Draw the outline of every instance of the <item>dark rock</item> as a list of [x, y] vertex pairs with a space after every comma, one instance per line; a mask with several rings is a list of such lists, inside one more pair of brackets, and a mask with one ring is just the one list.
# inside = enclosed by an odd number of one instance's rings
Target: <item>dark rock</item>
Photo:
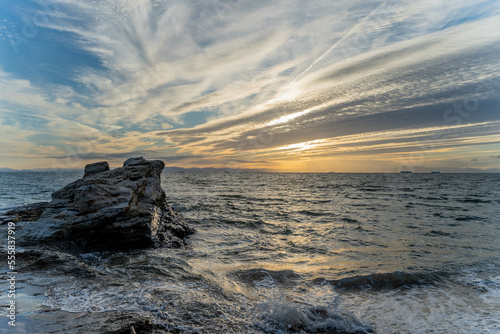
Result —
[[146, 161], [143, 157], [133, 157], [128, 159], [124, 162], [124, 166], [132, 166], [142, 164]]
[[38, 220], [43, 212], [46, 208], [49, 203], [47, 202], [41, 202], [37, 203], [34, 203], [26, 205], [7, 211], [4, 217], [2, 217], [2, 221], [10, 221], [14, 222], [23, 221], [34, 221]]
[[142, 158], [131, 158], [122, 167], [112, 170], [95, 171], [106, 167], [103, 163], [88, 165], [84, 177], [66, 186], [52, 194], [52, 199], [38, 221], [30, 223], [20, 231], [20, 241], [26, 245], [41, 245], [59, 248], [70, 252], [105, 251], [124, 250], [163, 246], [172, 247], [183, 247], [187, 236], [194, 233], [194, 229], [187, 224], [182, 216], [171, 209], [166, 202], [166, 196], [161, 186], [160, 176], [165, 164], [161, 160], [149, 161]]
[[163, 326], [156, 324], [153, 319], [130, 312], [124, 311], [84, 312], [68, 312], [56, 309], [52, 309], [45, 307], [42, 312], [30, 314], [23, 325], [23, 329], [33, 333], [85, 333], [130, 334], [132, 326], [137, 334], [158, 334], [181, 333], [175, 329], [173, 332], [169, 331]]
[[67, 253], [48, 250], [36, 249], [31, 249], [20, 249], [16, 254], [16, 259], [17, 271], [21, 273], [49, 272], [50, 271], [52, 275], [59, 276], [72, 276], [80, 279], [87, 278], [104, 277], [104, 274], [86, 264], [73, 255]]
[[84, 170], [85, 174], [84, 176], [88, 176], [88, 175], [102, 172], [110, 170], [108, 162], [104, 161], [96, 163], [86, 165]]

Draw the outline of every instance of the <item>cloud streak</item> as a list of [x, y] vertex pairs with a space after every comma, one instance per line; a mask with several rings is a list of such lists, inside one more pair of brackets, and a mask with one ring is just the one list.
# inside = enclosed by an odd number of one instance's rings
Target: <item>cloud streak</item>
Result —
[[[348, 155], [366, 159], [390, 161], [395, 166], [424, 145], [428, 161], [433, 161], [437, 152], [464, 156], [471, 153], [469, 147], [484, 151], [497, 149], [500, 66], [496, 56], [499, 52], [500, 4], [489, 1], [367, 1], [252, 1], [201, 0], [177, 1], [92, 1], [60, 0], [24, 8], [23, 13], [38, 13], [47, 5], [58, 6], [45, 20], [38, 21], [39, 37], [34, 38], [7, 62], [0, 63], [0, 87], [4, 93], [0, 101], [1, 129], [7, 133], [18, 133], [18, 138], [5, 141], [2, 158], [10, 167], [25, 163], [15, 152], [49, 163], [70, 159], [74, 165], [98, 158], [116, 159], [135, 154], [164, 157], [190, 165], [203, 163], [214, 166], [236, 165], [294, 170], [294, 159], [317, 160], [318, 170], [327, 170], [336, 160]], [[33, 68], [38, 67], [28, 55], [42, 48], [54, 55], [54, 64], [49, 63], [43, 68], [51, 68], [63, 54], [78, 54], [78, 63], [57, 70], [66, 75], [61, 79], [48, 72], [27, 73], [7, 65], [24, 61]], [[479, 160], [494, 168], [495, 159]], [[23, 14], [12, 8], [12, 16]]]

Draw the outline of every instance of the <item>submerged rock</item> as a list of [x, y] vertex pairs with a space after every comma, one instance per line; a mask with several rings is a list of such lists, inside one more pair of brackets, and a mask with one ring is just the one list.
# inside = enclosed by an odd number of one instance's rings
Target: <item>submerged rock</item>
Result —
[[139, 157], [126, 160], [123, 167], [111, 170], [106, 162], [86, 165], [84, 177], [66, 186], [52, 194], [52, 199], [38, 220], [30, 223], [23, 228], [19, 237], [21, 242], [28, 245], [53, 246], [73, 252], [88, 251], [123, 250], [165, 246], [170, 247], [182, 247], [187, 236], [194, 233], [194, 229], [188, 225], [180, 214], [173, 211], [166, 202], [166, 196], [161, 186], [160, 176], [165, 164], [160, 160], [149, 161]]

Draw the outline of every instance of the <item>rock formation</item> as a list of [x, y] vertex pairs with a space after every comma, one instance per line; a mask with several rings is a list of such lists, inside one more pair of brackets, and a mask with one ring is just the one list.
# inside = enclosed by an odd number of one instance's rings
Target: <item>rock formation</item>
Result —
[[86, 166], [84, 177], [53, 193], [51, 201], [37, 221], [28, 223], [21, 231], [18, 240], [25, 244], [60, 248], [72, 252], [114, 250], [124, 250], [163, 246], [172, 247], [182, 247], [187, 236], [194, 233], [194, 229], [188, 225], [180, 214], [173, 211], [166, 202], [166, 196], [161, 186], [160, 176], [165, 164], [161, 160], [149, 161], [142, 158], [131, 158], [125, 161], [123, 167], [110, 170], [107, 162], [100, 162]]
[[41, 215], [46, 208], [49, 202], [37, 202], [39, 203], [34, 203], [26, 205], [21, 206], [11, 210], [7, 211], [5, 216], [0, 218], [0, 222], [7, 221], [11, 221], [15, 222], [24, 221], [34, 221], [38, 220]]

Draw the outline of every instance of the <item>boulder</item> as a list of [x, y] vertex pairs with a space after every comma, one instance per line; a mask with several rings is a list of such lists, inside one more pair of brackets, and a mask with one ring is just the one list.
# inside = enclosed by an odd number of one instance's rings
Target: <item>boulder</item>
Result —
[[85, 166], [85, 171], [84, 169], [85, 175], [83, 176], [88, 176], [88, 175], [102, 172], [106, 171], [110, 169], [109, 166], [108, 162], [104, 161], [102, 162], [95, 163], [93, 164], [89, 164]]
[[73, 252], [107, 251], [137, 249], [152, 247], [183, 247], [188, 236], [195, 230], [188, 225], [180, 214], [175, 212], [167, 205], [165, 193], [161, 187], [160, 177], [165, 164], [158, 160], [150, 161], [140, 158], [131, 158], [125, 162], [123, 167], [110, 170], [106, 161], [86, 166], [83, 178], [71, 183], [52, 194], [52, 199], [38, 220], [27, 224], [20, 232], [18, 240], [24, 244], [53, 247]]

